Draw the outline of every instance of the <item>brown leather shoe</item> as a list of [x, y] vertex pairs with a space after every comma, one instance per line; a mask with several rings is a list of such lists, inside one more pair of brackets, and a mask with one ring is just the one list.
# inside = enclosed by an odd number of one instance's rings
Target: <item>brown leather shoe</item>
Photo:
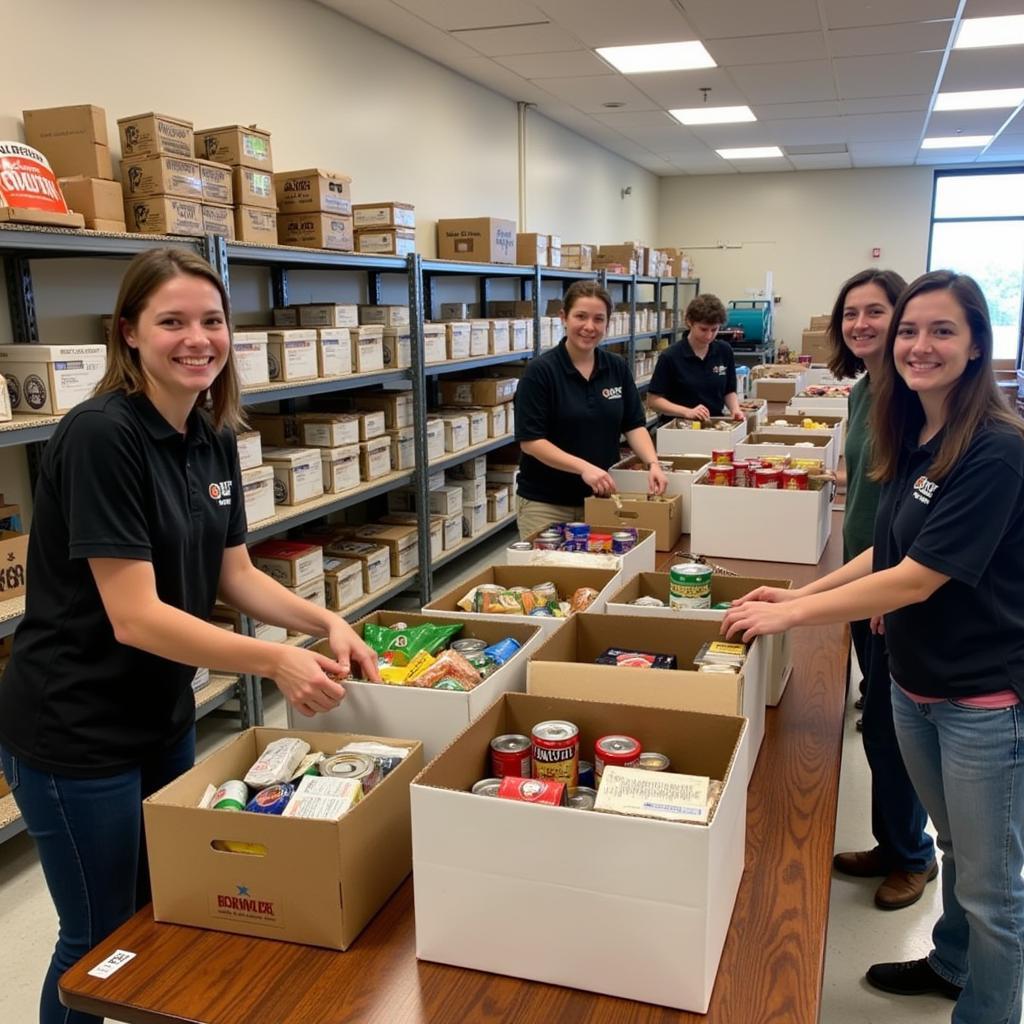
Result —
[[891, 910], [900, 909], [916, 903], [923, 894], [927, 883], [938, 876], [938, 864], [934, 861], [927, 870], [919, 872], [896, 871], [890, 872], [875, 893], [875, 903], [880, 909]]
[[889, 871], [889, 866], [882, 856], [880, 851], [877, 847], [868, 851], [842, 853], [834, 855], [833, 864], [836, 870], [844, 874], [856, 877], [884, 877]]

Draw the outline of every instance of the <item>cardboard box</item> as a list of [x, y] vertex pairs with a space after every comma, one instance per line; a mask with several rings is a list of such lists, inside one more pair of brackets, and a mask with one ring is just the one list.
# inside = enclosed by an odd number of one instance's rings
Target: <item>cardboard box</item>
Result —
[[[622, 573], [624, 579], [638, 572], [654, 571], [656, 559], [655, 533], [640, 527], [638, 544], [622, 555], [601, 553], [530, 550], [517, 550], [510, 547], [506, 548], [505, 557], [508, 565], [561, 565], [570, 566], [612, 568]], [[542, 530], [523, 539], [532, 543]]]
[[410, 314], [408, 305], [375, 305], [363, 304], [358, 307], [359, 324], [364, 325], [375, 325], [383, 327], [408, 327], [410, 323]]
[[117, 121], [120, 137], [122, 158], [164, 155], [191, 159], [195, 154], [193, 125], [191, 121], [151, 112], [144, 114], [121, 118]]
[[561, 251], [561, 267], [568, 269], [576, 269], [586, 271], [592, 270], [592, 260], [595, 249], [592, 245], [574, 243], [572, 244], [563, 244]]
[[[678, 495], [681, 499], [681, 533], [690, 533], [690, 492], [693, 481], [709, 463], [710, 455], [686, 455], [682, 456], [658, 456], [668, 481], [665, 494], [669, 496]], [[632, 455], [610, 468], [609, 472], [620, 491], [644, 493], [647, 485], [648, 473], [638, 457]]]
[[516, 253], [516, 226], [513, 220], [483, 217], [463, 219], [443, 219], [437, 221], [437, 250], [439, 259], [446, 260], [507, 264], [514, 264]]
[[516, 263], [522, 265], [537, 265], [548, 266], [549, 235], [536, 233], [516, 233]]
[[690, 548], [705, 555], [769, 561], [817, 564], [830, 535], [832, 512], [831, 487], [804, 491], [710, 486], [699, 479], [694, 482], [691, 498], [691, 523]]
[[[822, 414], [807, 415], [792, 413], [768, 416], [761, 428], [777, 435], [792, 436], [795, 441], [817, 436], [832, 438], [836, 455], [841, 454], [844, 438], [846, 421], [844, 417]], [[823, 428], [807, 428], [802, 425], [808, 419], [825, 425]]]
[[285, 307], [277, 307], [272, 309], [272, 321], [274, 326], [285, 327], [296, 327], [300, 326], [299, 315], [300, 306], [289, 306]]
[[113, 178], [112, 163], [108, 146], [88, 142], [78, 138], [52, 139], [43, 146], [38, 147], [44, 154], [56, 177], [83, 177], [109, 180]]
[[754, 397], [772, 402], [786, 402], [793, 398], [804, 386], [803, 374], [796, 377], [775, 378], [769, 377], [761, 377], [753, 380], [752, 392]]
[[236, 435], [236, 440], [240, 469], [244, 470], [256, 468], [262, 465], [262, 439], [258, 431], [246, 431]]
[[272, 172], [272, 157], [270, 133], [254, 126], [233, 125], [195, 131], [195, 156], [233, 166], [245, 166]]
[[[479, 638], [491, 644], [510, 636], [521, 645], [521, 650], [476, 687], [468, 692], [446, 691], [346, 680], [346, 699], [334, 711], [316, 716], [314, 721], [319, 729], [362, 728], [370, 723], [392, 723], [387, 730], [394, 730], [394, 726], [407, 727], [423, 742], [424, 757], [433, 758], [455, 736], [505, 692], [514, 691], [522, 692], [525, 688], [527, 660], [541, 639], [542, 631], [535, 623], [496, 623], [473, 620], [467, 621], [457, 638]], [[428, 615], [403, 612], [378, 611], [356, 622], [353, 627], [360, 636], [366, 623], [389, 626], [401, 621], [414, 625], [437, 620]]]
[[125, 195], [130, 198], [166, 195], [201, 201], [204, 197], [201, 169], [198, 161], [180, 157], [148, 155], [122, 160], [121, 169]]
[[301, 430], [297, 416], [293, 414], [268, 414], [255, 412], [247, 414], [247, 418], [252, 428], [259, 431], [264, 444], [268, 444], [280, 447], [295, 447], [300, 446], [301, 438]]
[[204, 229], [202, 207], [199, 202], [163, 196], [156, 196], [148, 198], [127, 198], [124, 207], [126, 224], [131, 232], [201, 236], [205, 233]]
[[357, 393], [350, 395], [348, 401], [353, 408], [367, 410], [380, 410], [384, 412], [386, 429], [395, 429], [413, 426], [413, 405], [411, 392], [387, 392]]
[[382, 327], [382, 350], [384, 367], [388, 369], [408, 369], [411, 365], [411, 329], [408, 325], [403, 327]]
[[392, 576], [397, 577], [404, 576], [419, 566], [418, 535], [416, 526], [381, 524], [371, 523], [358, 528], [354, 535], [356, 539], [369, 543], [382, 544], [388, 548], [390, 560], [390, 571]]
[[839, 452], [833, 438], [829, 436], [798, 437], [785, 433], [776, 433], [770, 430], [763, 430], [751, 434], [735, 447], [735, 458], [744, 459], [769, 455], [787, 455], [793, 458], [813, 458], [822, 460], [824, 469], [834, 471], [838, 463]]
[[320, 448], [322, 468], [324, 492], [336, 494], [344, 493], [359, 487], [362, 480], [360, 471], [358, 443], [334, 447]]
[[196, 159], [200, 172], [204, 202], [225, 206], [232, 206], [235, 202], [232, 180], [232, 168], [228, 165], [201, 159]]
[[[746, 790], [742, 773], [746, 735], [742, 718], [506, 694], [471, 724], [417, 779], [411, 788], [415, 871], [416, 953], [419, 958], [700, 1012], [707, 1010], [744, 865]], [[590, 752], [596, 739], [613, 731], [638, 735], [647, 748], [666, 752], [676, 771], [725, 781], [720, 800], [708, 825], [686, 824], [481, 798], [467, 790], [489, 770], [489, 740], [502, 733], [528, 733], [537, 722], [548, 719], [570, 720], [580, 727], [582, 747]], [[609, 952], [609, 935], [638, 937]], [[570, 930], [537, 926], [555, 920], [571, 922]], [[602, 851], [604, 856], [566, 856], [571, 850]], [[522, 835], [531, 836], [529, 856], [523, 856]]]
[[489, 354], [503, 354], [511, 351], [511, 340], [508, 320], [497, 319], [489, 321], [488, 350]]
[[358, 313], [358, 306], [354, 304], [322, 303], [311, 303], [297, 306], [299, 325], [303, 327], [344, 327], [353, 328], [359, 326]]
[[[720, 639], [720, 621], [609, 614], [606, 605], [600, 614], [576, 615], [536, 650], [528, 667], [527, 692], [543, 696], [618, 702], [642, 706], [745, 716], [749, 722], [744, 769], [747, 779], [752, 774], [764, 733], [766, 695], [765, 648], [760, 637], [749, 645], [743, 669], [737, 674], [699, 673], [692, 662], [703, 643]], [[611, 647], [676, 655], [678, 669], [644, 669], [595, 664], [595, 659]]]
[[490, 342], [490, 323], [485, 320], [470, 320], [470, 357], [488, 355]]
[[106, 369], [106, 345], [0, 344], [0, 373], [5, 378], [12, 411], [16, 412], [60, 415], [91, 396]]
[[267, 348], [270, 380], [278, 382], [298, 381], [315, 379], [318, 374], [318, 354], [317, 335], [315, 330], [303, 329], [293, 330], [286, 329], [267, 331]]
[[665, 496], [651, 500], [645, 492], [637, 493], [622, 492], [618, 496], [621, 505], [621, 509], [609, 498], [588, 497], [585, 501], [585, 520], [593, 526], [603, 526], [612, 530], [627, 527], [637, 527], [653, 531], [655, 535], [655, 546], [658, 551], [672, 551], [681, 534], [682, 500], [681, 495]]
[[517, 586], [532, 587], [544, 582], [553, 582], [562, 599], [569, 599], [576, 590], [582, 587], [591, 587], [599, 592], [590, 607], [591, 611], [603, 611], [608, 598], [618, 585], [619, 574], [616, 568], [569, 567], [562, 565], [491, 565], [434, 598], [422, 608], [422, 614], [447, 619], [456, 618], [467, 623], [481, 621], [536, 624], [546, 635], [564, 626], [567, 620], [551, 617], [489, 613], [467, 613], [458, 606], [458, 601], [480, 584], [496, 584], [506, 588]]
[[453, 480], [485, 480], [487, 475], [487, 455], [481, 455], [457, 464], [446, 471], [447, 476]]
[[352, 375], [352, 350], [349, 329], [344, 327], [337, 328], [317, 328], [318, 375], [322, 378]]
[[235, 331], [232, 337], [232, 349], [240, 386], [245, 387], [252, 387], [269, 384], [270, 374], [268, 352], [268, 339], [266, 331]]
[[710, 423], [725, 423], [729, 425], [729, 430], [715, 429], [705, 424], [699, 429], [694, 429], [691, 421], [676, 419], [658, 428], [655, 439], [658, 456], [700, 454], [709, 455], [713, 450], [733, 447], [746, 436], [747, 430], [746, 420], [734, 424], [728, 417], [712, 417]]
[[0, 532], [0, 600], [7, 600], [18, 597], [24, 596], [26, 588], [27, 568], [28, 535], [5, 530]]
[[485, 378], [473, 380], [463, 380], [444, 378], [439, 381], [440, 399], [443, 405], [466, 406], [493, 406], [503, 404], [513, 400], [519, 379], [514, 378]]
[[411, 204], [397, 202], [379, 203], [353, 204], [352, 211], [355, 229], [380, 228], [394, 227], [399, 228], [415, 228], [415, 207]]
[[441, 303], [440, 310], [440, 321], [467, 321], [480, 315], [480, 305], [476, 303], [455, 302]]
[[387, 431], [391, 446], [391, 461], [392, 469], [396, 471], [415, 468], [415, 431], [413, 427], [394, 428]]
[[422, 328], [423, 340], [424, 364], [428, 365], [444, 362], [447, 357], [446, 327], [442, 324], [433, 324], [425, 323]]
[[392, 472], [391, 459], [391, 445], [390, 438], [385, 435], [371, 440], [360, 442], [360, 471], [363, 480], [369, 482], [385, 476]]
[[[423, 766], [423, 748], [417, 741], [387, 738], [383, 742], [409, 748], [409, 754], [378, 786], [337, 822], [247, 813], [228, 814], [196, 807], [207, 786], [242, 777], [270, 741], [287, 736], [307, 740], [312, 749], [329, 753], [352, 741], [378, 739], [374, 736], [259, 727], [246, 730], [143, 803], [155, 919], [172, 923], [345, 950], [410, 872], [411, 862], [408, 785]], [[219, 839], [255, 844], [265, 851], [261, 857], [215, 849]]]
[[278, 540], [270, 540], [259, 543], [249, 550], [254, 566], [286, 587], [295, 588], [322, 577], [324, 573], [323, 549], [318, 545], [296, 541]]
[[99, 179], [80, 177], [61, 178], [59, 184], [69, 209], [82, 214], [86, 219], [87, 224], [99, 220], [123, 222], [124, 204], [121, 183]]
[[492, 523], [501, 521], [510, 515], [510, 492], [507, 486], [503, 485], [486, 491], [487, 521]]
[[324, 564], [325, 595], [327, 607], [336, 611], [342, 611], [360, 601], [364, 595], [362, 573], [362, 563], [355, 559], [335, 558], [326, 558]]
[[251, 528], [256, 524], [271, 518], [275, 515], [275, 500], [274, 471], [270, 465], [262, 465], [242, 470], [242, 483], [247, 525]]
[[386, 418], [383, 411], [371, 409], [357, 412], [359, 427], [359, 441], [366, 441], [379, 437], [386, 432]]
[[350, 413], [305, 413], [298, 416], [302, 444], [320, 448], [333, 448], [357, 445], [360, 439], [360, 416]]
[[477, 537], [486, 528], [487, 520], [487, 505], [486, 500], [481, 500], [462, 505], [462, 531], [465, 538]]
[[[229, 625], [233, 631], [239, 634], [243, 633], [241, 614], [238, 610], [217, 601], [208, 620], [215, 623]], [[287, 638], [287, 632], [284, 628], [263, 623], [253, 620], [254, 634], [257, 639], [275, 643], [283, 643]]]
[[[643, 596], [656, 596], [668, 602], [669, 573], [640, 573], [633, 577], [609, 598], [606, 609], [609, 614], [662, 618], [702, 619], [720, 622], [726, 614], [725, 610], [686, 608], [678, 609], [637, 606], [630, 603]], [[791, 640], [788, 632], [760, 638], [761, 656], [760, 670], [764, 678], [763, 688], [767, 705], [774, 706], [779, 703], [792, 669]], [[736, 600], [760, 586], [767, 586], [792, 589], [792, 581], [788, 579], [762, 578], [743, 576], [722, 576], [717, 574], [712, 577], [711, 604]], [[746, 674], [751, 679], [753, 674], [748, 667]]]
[[354, 540], [343, 539], [329, 544], [325, 550], [329, 556], [355, 559], [361, 563], [364, 592], [368, 595], [372, 594], [391, 583], [389, 550], [382, 545]]
[[234, 212], [235, 234], [236, 240], [240, 242], [276, 245], [278, 241], [277, 224], [277, 215], [271, 210], [255, 207], [236, 206]]
[[427, 446], [428, 462], [432, 462], [444, 457], [445, 451], [445, 432], [443, 420], [432, 417], [427, 420], [425, 429]]
[[848, 397], [840, 396], [836, 397], [796, 395], [788, 403], [786, 407], [786, 414], [800, 414], [817, 418], [819, 414], [834, 416], [838, 416], [845, 420], [848, 418]]
[[355, 230], [355, 251], [362, 253], [388, 255], [407, 256], [415, 252], [416, 246], [415, 232], [411, 229], [399, 228], [373, 228]]
[[[432, 514], [429, 518], [430, 546], [431, 558], [432, 562], [440, 557], [444, 549], [444, 517]], [[413, 512], [390, 512], [379, 520], [382, 524], [416, 526], [420, 518]]]
[[352, 342], [353, 370], [357, 373], [377, 372], [385, 369], [383, 337], [383, 328], [370, 326], [362, 326], [357, 328], [350, 328], [350, 335]]
[[281, 214], [277, 215], [278, 240], [281, 244], [349, 252], [353, 251], [353, 235], [351, 217], [329, 213], [312, 212], [299, 214]]
[[46, 153], [46, 144], [55, 142], [78, 141], [105, 146], [109, 145], [105, 109], [92, 105], [87, 104], [27, 110], [23, 111], [26, 141], [29, 145]]
[[266, 169], [234, 166], [232, 170], [232, 186], [235, 204], [261, 208], [277, 211], [277, 203], [274, 187], [274, 178]]
[[351, 190], [351, 177], [315, 168], [296, 171], [280, 172], [273, 174], [273, 182], [278, 209], [283, 213], [322, 212], [347, 216], [352, 215]]
[[443, 325], [445, 329], [446, 358], [450, 360], [470, 358], [470, 325], [468, 321], [449, 321]]
[[448, 415], [443, 417], [445, 451], [453, 453], [463, 450], [469, 446], [469, 417], [465, 415]]
[[323, 479], [319, 449], [301, 448], [280, 448], [270, 447], [263, 450], [264, 463], [272, 467], [274, 474], [274, 504], [295, 505], [323, 495]]
[[443, 486], [429, 490], [429, 508], [431, 513], [447, 517], [459, 514], [463, 503], [463, 493], [461, 487], [453, 485], [441, 485]]
[[118, 219], [114, 220], [95, 218], [85, 220], [85, 228], [89, 230], [108, 233], [127, 233], [127, 225], [124, 219], [123, 208], [122, 212]]
[[833, 352], [827, 329], [807, 330], [802, 331], [801, 352], [806, 355], [811, 355], [813, 362], [821, 362], [826, 363], [832, 358]]
[[234, 225], [234, 212], [232, 207], [203, 203], [202, 210], [204, 233], [223, 236], [226, 240], [231, 241], [235, 240]]

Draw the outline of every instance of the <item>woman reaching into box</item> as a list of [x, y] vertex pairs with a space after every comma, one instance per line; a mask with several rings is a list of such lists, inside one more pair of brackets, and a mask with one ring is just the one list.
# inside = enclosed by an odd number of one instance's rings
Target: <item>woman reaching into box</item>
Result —
[[668, 483], [646, 428], [643, 406], [625, 359], [601, 348], [613, 307], [609, 292], [591, 281], [573, 283], [565, 294], [562, 318], [566, 333], [559, 345], [530, 363], [515, 393], [516, 438], [522, 451], [518, 481], [518, 529], [523, 538], [552, 523], [582, 520], [584, 500], [591, 493], [605, 498], [616, 491], [615, 484], [607, 470], [620, 459], [619, 438], [624, 434], [631, 448], [647, 467], [649, 493], [662, 495]]
[[[199, 665], [273, 678], [289, 703], [306, 716], [336, 707], [345, 691], [325, 673], [347, 676], [351, 664], [377, 679], [376, 660], [343, 620], [295, 596], [252, 565], [245, 544], [246, 524], [234, 430], [241, 422], [238, 387], [232, 356], [227, 293], [212, 267], [197, 256], [174, 248], [142, 253], [128, 266], [116, 304], [106, 373], [93, 397], [66, 414], [45, 451], [35, 494], [25, 616], [15, 635], [11, 661], [0, 683], [0, 762], [40, 859], [59, 918], [59, 936], [42, 989], [41, 1024], [95, 1024], [99, 1018], [62, 1007], [56, 985], [61, 974], [149, 900], [141, 800], [193, 765], [195, 704], [190, 682]], [[207, 622], [217, 596], [256, 619], [328, 638], [335, 658], [230, 633]]]
[[726, 614], [722, 632], [747, 639], [797, 626], [871, 618], [874, 628], [883, 623], [888, 646], [894, 726], [908, 774], [936, 828], [942, 863], [943, 913], [932, 931], [933, 948], [925, 959], [872, 965], [866, 979], [876, 988], [900, 994], [938, 993], [956, 1001], [953, 1024], [1006, 1024], [1020, 1020], [1024, 954], [1024, 546], [1024, 423], [1011, 413], [997, 390], [992, 371], [992, 331], [985, 299], [973, 279], [945, 270], [918, 277], [901, 295], [892, 316], [872, 408], [873, 476], [882, 482], [873, 545], [838, 570], [795, 591], [756, 589]]

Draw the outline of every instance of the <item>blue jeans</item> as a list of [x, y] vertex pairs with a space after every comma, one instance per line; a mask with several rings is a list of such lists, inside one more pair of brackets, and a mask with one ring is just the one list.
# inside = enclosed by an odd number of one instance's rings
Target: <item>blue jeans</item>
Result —
[[59, 918], [58, 938], [43, 985], [40, 1003], [40, 1024], [101, 1024], [102, 1018], [64, 1008], [58, 997], [58, 980], [63, 973], [150, 900], [142, 818], [142, 800], [193, 766], [195, 749], [194, 729], [174, 745], [131, 770], [114, 776], [87, 779], [69, 778], [35, 770], [0, 746], [0, 762], [26, 826], [37, 846], [44, 875]]
[[952, 1024], [1020, 1024], [1024, 956], [1024, 705], [998, 710], [972, 708], [953, 701], [918, 705], [893, 685], [892, 704], [897, 734], [908, 772], [936, 828], [942, 863], [943, 912], [933, 930], [929, 963], [937, 974], [964, 989], [952, 1014]]

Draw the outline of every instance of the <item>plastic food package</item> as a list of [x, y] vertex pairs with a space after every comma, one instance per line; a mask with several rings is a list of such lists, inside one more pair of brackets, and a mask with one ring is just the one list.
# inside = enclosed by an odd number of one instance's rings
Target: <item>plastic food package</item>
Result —
[[582, 587], [573, 592], [570, 602], [570, 612], [574, 613], [584, 611], [591, 605], [598, 595], [598, 590], [588, 587]]
[[372, 623], [366, 623], [363, 628], [363, 640], [381, 659], [384, 663], [400, 667], [408, 665], [414, 655], [420, 651], [436, 654], [457, 633], [464, 627], [462, 623], [442, 625], [433, 623], [425, 623], [417, 626], [401, 628], [391, 628]]
[[470, 664], [468, 660], [456, 651], [445, 650], [438, 657], [432, 666], [410, 683], [419, 688], [432, 688], [443, 679], [452, 679], [470, 689], [476, 686], [482, 679], [480, 672]]
[[244, 783], [255, 789], [261, 789], [278, 783], [282, 783], [293, 777], [304, 756], [310, 751], [310, 744], [301, 739], [286, 737], [271, 741], [244, 777]]
[[678, 660], [674, 654], [661, 654], [630, 649], [613, 648], [608, 649], [596, 659], [596, 664], [645, 669], [676, 669]]

